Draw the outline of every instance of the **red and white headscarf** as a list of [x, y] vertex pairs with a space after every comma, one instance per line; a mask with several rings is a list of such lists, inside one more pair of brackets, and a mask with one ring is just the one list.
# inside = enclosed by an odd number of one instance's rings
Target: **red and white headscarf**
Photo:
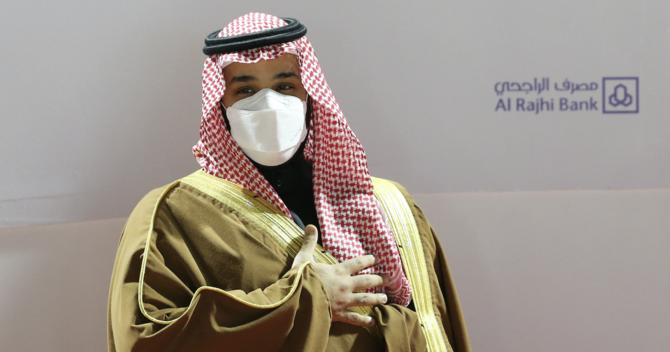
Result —
[[[386, 291], [390, 302], [407, 306], [411, 298], [411, 289], [404, 272], [393, 235], [383, 219], [375, 199], [364, 150], [347, 123], [332, 92], [326, 82], [310, 42], [304, 36], [292, 42], [209, 56], [204, 65], [202, 115], [199, 141], [193, 148], [193, 153], [206, 172], [239, 185], [260, 195], [290, 217], [289, 211], [273, 188], [248, 159], [232, 138], [224, 124], [219, 103], [224, 94], [225, 84], [222, 68], [227, 62], [253, 63], [263, 60], [272, 60], [286, 53], [297, 54], [302, 82], [312, 100], [312, 113], [309, 133], [304, 152], [305, 159], [311, 161], [313, 166], [313, 192], [324, 248], [341, 262], [349, 259], [368, 254], [374, 255], [377, 260], [377, 264], [359, 273], [382, 273], [391, 276], [391, 282], [385, 290], [378, 288], [376, 292]], [[218, 37], [229, 37], [284, 26], [286, 22], [275, 16], [258, 13], [250, 13], [236, 19], [221, 30]]]

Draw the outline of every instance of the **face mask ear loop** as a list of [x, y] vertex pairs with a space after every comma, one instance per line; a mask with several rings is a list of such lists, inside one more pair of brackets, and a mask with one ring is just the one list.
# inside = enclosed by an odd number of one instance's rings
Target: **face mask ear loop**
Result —
[[224, 123], [229, 133], [231, 132], [231, 129], [230, 124], [228, 120], [226, 110], [223, 104], [222, 100], [219, 101], [220, 110], [221, 108], [222, 117], [224, 121]]

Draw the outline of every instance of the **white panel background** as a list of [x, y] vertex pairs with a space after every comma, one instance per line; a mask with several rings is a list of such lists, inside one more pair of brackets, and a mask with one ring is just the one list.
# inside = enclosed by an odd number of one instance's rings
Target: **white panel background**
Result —
[[[32, 227], [0, 230], [0, 340], [9, 350], [104, 350], [104, 307], [113, 251], [123, 219], [146, 192], [189, 173], [198, 167], [189, 150], [198, 138], [203, 37], [250, 10], [295, 17], [306, 25], [324, 72], [351, 125], [366, 149], [372, 174], [399, 181], [414, 193], [443, 239], [459, 288], [475, 349], [485, 351], [633, 350], [664, 351], [670, 346], [670, 301], [667, 269], [670, 264], [667, 190], [670, 186], [670, 1], [576, 0], [558, 1], [328, 1], [166, 1], [2, 0], [0, 10], [0, 228]], [[600, 112], [496, 113], [494, 83], [548, 77], [554, 81], [599, 82], [605, 76], [636, 76], [640, 78], [640, 114], [604, 115]], [[33, 225], [96, 220], [95, 222], [45, 226]], [[44, 331], [40, 336], [20, 335], [33, 329]]]
[[[436, 1], [404, 2], [370, 1], [304, 2], [138, 1], [95, 2], [76, 0], [54, 2], [6, 0], [0, 6], [1, 49], [0, 84], [0, 228], [124, 216], [147, 190], [187, 174], [197, 167], [189, 150], [198, 138], [203, 37], [249, 10], [294, 16], [305, 23], [327, 78], [353, 128], [365, 146], [373, 174], [397, 180], [414, 192], [670, 188], [670, 122], [667, 117], [670, 105], [670, 1]], [[527, 114], [493, 112], [497, 99], [492, 87], [499, 81], [524, 81], [539, 77], [599, 82], [603, 76], [640, 76], [640, 114], [604, 115], [599, 112]]]

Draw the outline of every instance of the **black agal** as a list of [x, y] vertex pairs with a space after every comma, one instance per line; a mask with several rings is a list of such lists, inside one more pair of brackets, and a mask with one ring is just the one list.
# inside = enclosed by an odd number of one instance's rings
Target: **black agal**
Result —
[[305, 35], [307, 31], [306, 27], [300, 23], [295, 19], [284, 17], [280, 17], [288, 24], [285, 26], [229, 37], [216, 37], [221, 31], [216, 31], [207, 36], [205, 40], [206, 45], [203, 49], [204, 54], [209, 55], [220, 54], [265, 46], [293, 41]]

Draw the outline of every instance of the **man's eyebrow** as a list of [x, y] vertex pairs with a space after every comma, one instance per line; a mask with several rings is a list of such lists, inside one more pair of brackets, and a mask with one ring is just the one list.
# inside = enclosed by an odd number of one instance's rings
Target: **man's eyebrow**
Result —
[[275, 75], [273, 79], [275, 80], [279, 79], [283, 79], [293, 77], [299, 77], [295, 72], [291, 71], [285, 71], [287, 72], [282, 72]]
[[249, 75], [241, 75], [239, 76], [235, 76], [231, 79], [230, 83], [243, 82], [257, 81], [258, 80], [256, 77]]

